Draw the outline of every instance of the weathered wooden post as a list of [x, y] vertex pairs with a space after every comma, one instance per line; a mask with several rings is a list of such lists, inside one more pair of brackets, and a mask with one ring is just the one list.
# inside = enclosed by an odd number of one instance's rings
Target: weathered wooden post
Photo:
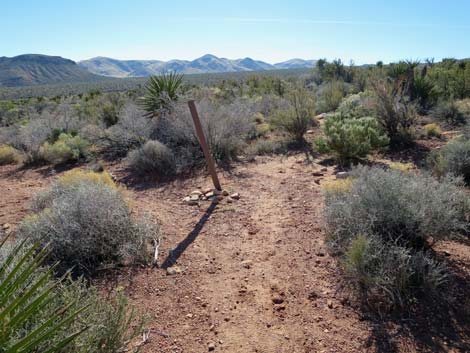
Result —
[[204, 155], [208, 168], [210, 174], [215, 188], [220, 191], [222, 190], [215, 168], [215, 164], [206, 141], [201, 123], [199, 117], [195, 104], [194, 100], [189, 100], [188, 104], [192, 117], [194, 123], [197, 136], [200, 144], [203, 151]]

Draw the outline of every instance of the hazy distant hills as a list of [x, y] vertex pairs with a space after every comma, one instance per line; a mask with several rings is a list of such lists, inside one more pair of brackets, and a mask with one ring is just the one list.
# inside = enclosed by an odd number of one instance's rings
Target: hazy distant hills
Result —
[[100, 80], [102, 78], [90, 72], [78, 65], [73, 61], [57, 56], [50, 56], [35, 54], [27, 54], [14, 57], [0, 57], [0, 87], [5, 86], [24, 86], [40, 84], [44, 84], [72, 82], [87, 82]]
[[90, 72], [99, 75], [111, 77], [138, 77], [154, 75], [164, 72], [173, 71], [186, 74], [205, 73], [233, 72], [248, 71], [257, 71], [281, 69], [308, 68], [315, 66], [316, 60], [310, 60], [294, 59], [272, 65], [268, 63], [248, 58], [232, 60], [225, 58], [221, 58], [208, 54], [192, 61], [182, 60], [161, 61], [157, 60], [119, 60], [103, 57], [98, 57], [78, 62], [81, 67], [85, 68]]
[[61, 83], [92, 82], [102, 80], [108, 77], [145, 77], [171, 71], [187, 74], [258, 71], [282, 69], [289, 69], [310, 68], [315, 66], [316, 60], [294, 59], [272, 65], [268, 63], [248, 58], [232, 60], [208, 54], [192, 61], [180, 60], [161, 61], [157, 60], [119, 60], [102, 57], [98, 57], [77, 63], [71, 60], [56, 56], [51, 56], [36, 54], [26, 54], [13, 57], [0, 57], [0, 87], [9, 87]]

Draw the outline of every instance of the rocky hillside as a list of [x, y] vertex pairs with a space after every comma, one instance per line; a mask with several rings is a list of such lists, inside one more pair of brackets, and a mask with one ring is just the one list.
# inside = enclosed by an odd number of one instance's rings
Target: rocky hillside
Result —
[[13, 86], [24, 86], [42, 84], [77, 82], [83, 82], [96, 81], [102, 78], [86, 70], [75, 63], [74, 61], [57, 56], [51, 56], [35, 54], [28, 54], [12, 57], [0, 57], [0, 87]]

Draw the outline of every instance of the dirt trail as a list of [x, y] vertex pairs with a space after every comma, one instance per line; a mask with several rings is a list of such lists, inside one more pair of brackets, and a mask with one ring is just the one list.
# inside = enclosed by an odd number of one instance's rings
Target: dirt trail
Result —
[[[177, 248], [177, 243], [190, 244], [176, 262], [184, 273], [168, 277], [163, 270], [148, 270], [133, 276], [128, 288], [135, 302], [149, 310], [156, 318], [152, 328], [169, 336], [152, 335], [150, 341], [145, 347], [145, 352], [206, 352], [210, 343], [215, 343], [215, 352], [352, 352], [360, 350], [366, 325], [358, 320], [355, 313], [342, 306], [336, 294], [335, 264], [325, 251], [321, 226], [322, 198], [320, 188], [315, 182], [311, 172], [320, 170], [320, 165], [305, 165], [301, 156], [283, 159], [274, 159], [239, 167], [230, 175], [222, 176], [223, 187], [241, 193], [241, 200], [228, 204], [223, 202], [207, 213], [210, 203], [202, 203], [200, 208], [181, 204], [181, 198], [196, 187], [209, 185], [209, 179], [199, 179], [172, 189], [179, 192], [168, 195], [169, 190], [149, 190], [135, 192], [135, 198], [143, 210], [153, 205], [156, 213], [162, 218], [165, 239], [160, 263], [164, 262], [170, 248]], [[161, 200], [163, 193], [165, 201], [165, 209], [149, 200]], [[170, 223], [170, 219], [179, 220], [179, 226]], [[203, 219], [203, 227], [193, 228]], [[193, 242], [184, 242], [189, 237]], [[159, 322], [165, 316], [165, 322]]]

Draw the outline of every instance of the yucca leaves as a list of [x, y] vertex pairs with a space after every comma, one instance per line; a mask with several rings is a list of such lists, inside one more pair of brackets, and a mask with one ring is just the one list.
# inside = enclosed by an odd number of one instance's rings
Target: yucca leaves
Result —
[[183, 81], [183, 75], [173, 72], [165, 73], [158, 76], [151, 76], [148, 81], [145, 88], [145, 94], [140, 101], [142, 107], [147, 111], [149, 116], [153, 117], [172, 110], [172, 104], [177, 101]]
[[[26, 239], [13, 248], [4, 259], [0, 265], [0, 353], [24, 353], [35, 352], [40, 349], [47, 353], [59, 352], [85, 329], [72, 333], [58, 340], [54, 340], [54, 344], [48, 346], [48, 342], [52, 342], [59, 332], [68, 326], [86, 307], [81, 308], [69, 313], [69, 309], [76, 303], [71, 303], [55, 311], [48, 319], [43, 322], [32, 324], [37, 317], [41, 317], [41, 310], [57, 298], [56, 289], [63, 279], [53, 280], [52, 275], [54, 268], [44, 269], [40, 266], [47, 254], [47, 247], [38, 251], [38, 243], [30, 246]], [[0, 243], [0, 250], [3, 250], [6, 243], [6, 239]], [[18, 331], [23, 333], [18, 335]]]

